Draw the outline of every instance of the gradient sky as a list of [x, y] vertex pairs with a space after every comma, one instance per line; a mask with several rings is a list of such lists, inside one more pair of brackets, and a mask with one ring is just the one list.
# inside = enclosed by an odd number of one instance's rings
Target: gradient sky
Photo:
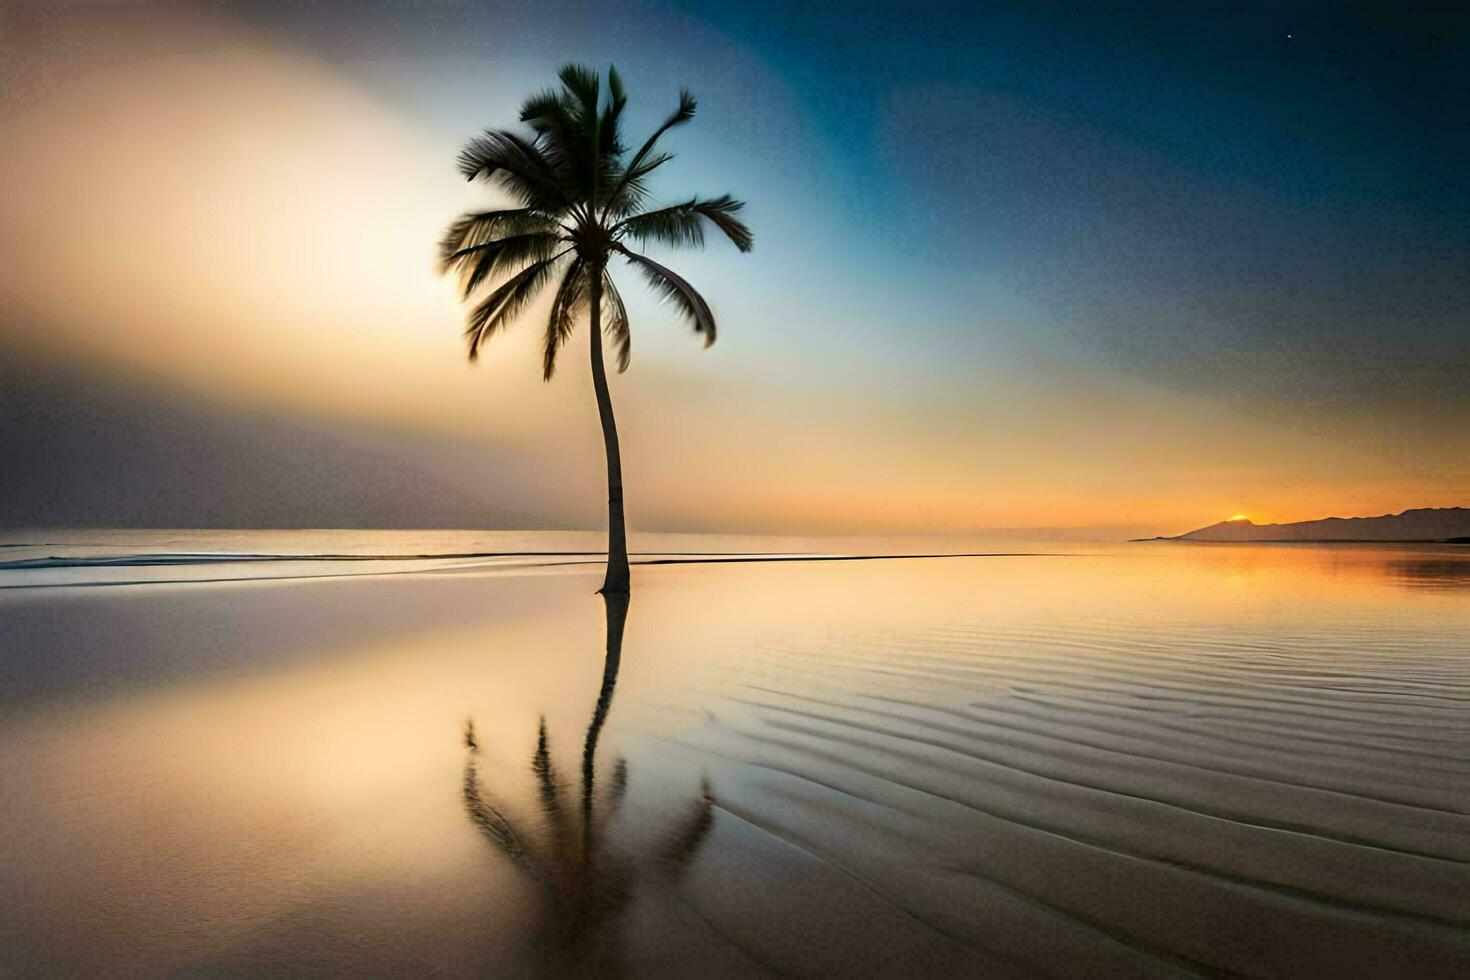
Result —
[[1242, 512], [1265, 522], [1470, 504], [1470, 81], [1470, 14], [1380, 4], [1141, 5], [1080, 14], [1045, 5], [535, 3], [328, 5], [9, 4], [0, 10], [0, 525], [600, 527], [603, 514], [602, 451], [586, 366], [568, 358], [551, 385], [539, 382], [539, 323], [528, 319], [467, 366], [453, 285], [434, 274], [434, 245], [448, 219], [494, 198], [454, 174], [456, 148], [482, 127], [512, 124], [517, 104], [567, 60], [617, 64], [631, 91], [634, 134], [659, 120], [685, 83], [700, 97], [700, 117], [673, 135], [659, 197], [731, 191], [747, 200], [757, 248], [747, 256], [724, 244], [670, 258], [714, 303], [721, 341], [707, 351], [625, 273], [634, 327], [633, 368], [613, 381], [634, 530], [964, 531], [1012, 527], [1092, 527], [1172, 534]]

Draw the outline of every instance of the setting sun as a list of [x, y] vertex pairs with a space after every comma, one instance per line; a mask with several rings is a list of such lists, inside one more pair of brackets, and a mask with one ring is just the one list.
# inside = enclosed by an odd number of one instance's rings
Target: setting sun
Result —
[[1237, 514], [1228, 519], [1232, 522], [1243, 521], [1248, 520], [1247, 516], [1243, 514]]

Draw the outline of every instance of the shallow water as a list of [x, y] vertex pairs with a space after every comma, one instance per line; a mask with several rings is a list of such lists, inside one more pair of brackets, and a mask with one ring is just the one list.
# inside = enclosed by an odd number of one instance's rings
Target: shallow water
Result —
[[[634, 541], [644, 564], [627, 610], [597, 598], [596, 536], [333, 532], [69, 532], [0, 541], [0, 845], [0, 974], [493, 973], [984, 975], [1467, 975], [1470, 948], [1470, 549], [1452, 546], [1093, 545], [1008, 541], [814, 541], [648, 536]], [[727, 557], [958, 553], [990, 556], [852, 561], [715, 561]]]

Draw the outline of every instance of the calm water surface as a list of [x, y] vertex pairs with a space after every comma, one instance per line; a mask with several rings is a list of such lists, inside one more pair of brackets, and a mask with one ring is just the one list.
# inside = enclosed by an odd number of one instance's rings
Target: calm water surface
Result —
[[[0, 974], [637, 974], [1470, 976], [1470, 548], [1446, 546], [1083, 545], [1057, 542], [823, 541], [644, 536], [631, 605], [603, 603], [592, 535], [368, 532], [12, 532], [0, 545]], [[985, 557], [847, 561], [747, 560], [956, 551]]]

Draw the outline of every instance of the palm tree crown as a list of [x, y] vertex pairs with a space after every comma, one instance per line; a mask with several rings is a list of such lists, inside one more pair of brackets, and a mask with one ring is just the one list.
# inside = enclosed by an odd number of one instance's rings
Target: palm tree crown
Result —
[[527, 98], [519, 116], [529, 131], [489, 130], [469, 142], [459, 156], [459, 171], [469, 180], [482, 179], [506, 191], [519, 207], [465, 214], [451, 225], [441, 243], [442, 270], [458, 272], [465, 300], [493, 284], [468, 314], [466, 334], [471, 361], [485, 341], [512, 321], [549, 285], [557, 282], [544, 337], [543, 377], [552, 378], [558, 352], [595, 297], [607, 299], [606, 332], [616, 345], [619, 372], [627, 368], [630, 346], [627, 311], [606, 267], [614, 254], [638, 269], [653, 289], [691, 323], [708, 345], [716, 338], [716, 322], [708, 303], [685, 279], [667, 267], [630, 249], [627, 243], [661, 243], [674, 246], [703, 245], [707, 223], [722, 232], [742, 251], [750, 250], [754, 237], [738, 215], [745, 205], [727, 194], [648, 209], [647, 179], [673, 156], [656, 147], [664, 133], [692, 119], [697, 104], [683, 89], [676, 109], [631, 156], [621, 134], [621, 115], [627, 99], [616, 69], [609, 69], [605, 92], [595, 69], [569, 64], [559, 71], [560, 86]]

